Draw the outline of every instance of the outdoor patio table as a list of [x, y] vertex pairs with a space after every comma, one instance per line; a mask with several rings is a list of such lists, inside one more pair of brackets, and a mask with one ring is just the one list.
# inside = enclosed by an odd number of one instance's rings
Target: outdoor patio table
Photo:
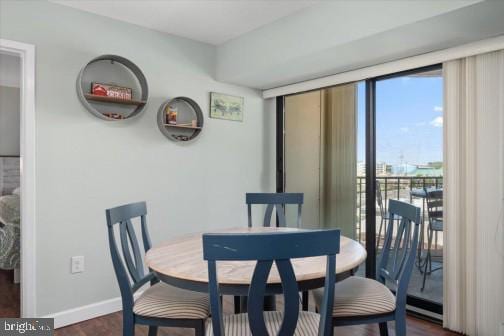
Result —
[[[153, 248], [147, 252], [145, 258], [147, 267], [155, 273], [161, 281], [177, 287], [200, 292], [208, 292], [208, 283], [207, 262], [203, 259], [202, 242], [202, 233], [198, 233], [172, 240]], [[255, 265], [255, 261], [221, 261], [217, 265], [221, 294], [246, 296]], [[300, 291], [310, 290], [323, 287], [326, 269], [326, 256], [320, 257], [301, 258], [292, 260], [293, 267]], [[366, 258], [366, 252], [363, 246], [354, 240], [341, 236], [340, 247], [340, 252], [336, 257], [336, 273], [338, 281], [351, 275]], [[273, 266], [268, 280], [267, 294], [282, 294], [281, 281], [275, 266]], [[258, 227], [256, 228], [238, 228], [222, 230], [218, 232], [264, 232], [287, 231], [297, 231], [303, 229], [284, 228]]]

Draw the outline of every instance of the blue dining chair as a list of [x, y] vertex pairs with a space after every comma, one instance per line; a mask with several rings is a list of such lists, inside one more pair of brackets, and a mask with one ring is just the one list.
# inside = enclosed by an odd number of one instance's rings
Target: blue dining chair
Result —
[[380, 215], [380, 223], [377, 235], [376, 242], [376, 248], [378, 249], [380, 246], [382, 235], [382, 228], [385, 231], [383, 236], [386, 236], [386, 223], [388, 222], [389, 218], [389, 214], [385, 209], [383, 201], [383, 197], [382, 193], [381, 182], [378, 180], [376, 180], [376, 202], [378, 205], [378, 207]]
[[[396, 336], [406, 336], [406, 303], [407, 291], [416, 255], [418, 244], [421, 209], [408, 203], [395, 200], [389, 200], [389, 219], [383, 249], [380, 256], [378, 266], [378, 280], [353, 276], [335, 284], [334, 289], [335, 294], [332, 315], [332, 326], [340, 326], [362, 324], [379, 323], [380, 335], [388, 335], [387, 322], [395, 320]], [[317, 308], [323, 306], [324, 293], [322, 289], [313, 290], [314, 296]], [[394, 234], [394, 220], [398, 221], [397, 230]], [[391, 285], [395, 292], [395, 296], [386, 285]]]
[[[436, 248], [437, 246], [437, 236], [439, 232], [443, 232], [443, 190], [438, 189], [434, 190], [429, 190], [425, 189], [428, 218], [428, 227], [427, 234], [428, 242], [423, 273], [423, 277], [421, 291], [423, 291], [425, 287], [427, 274], [428, 276], [433, 272], [442, 269], [442, 262], [443, 260], [442, 255], [433, 255], [432, 250], [432, 241], [435, 234], [436, 240]], [[434, 257], [438, 263], [441, 265], [433, 269], [432, 265]]]
[[298, 205], [296, 226], [297, 228], [301, 227], [302, 221], [302, 206], [304, 199], [304, 193], [246, 193], [246, 202], [248, 209], [248, 226], [252, 228], [252, 205], [267, 205], [264, 217], [263, 224], [264, 228], [270, 226], [273, 210], [276, 210], [276, 213], [279, 227], [287, 227], [285, 212], [286, 205]]
[[[152, 272], [145, 274], [142, 258], [138, 242], [132, 222], [133, 218], [140, 218], [141, 232], [145, 253], [151, 248], [151, 242], [148, 231], [146, 217], [147, 211], [145, 202], [139, 202], [116, 207], [106, 210], [109, 244], [113, 265], [121, 293], [123, 312], [123, 336], [133, 336], [135, 332], [135, 324], [149, 325], [149, 336], [157, 335], [158, 326], [189, 328], [195, 329], [196, 336], [204, 336], [205, 322], [209, 314], [209, 302], [208, 295], [184, 290], [160, 282]], [[147, 283], [151, 285], [135, 301], [133, 294]], [[117, 244], [114, 226], [119, 225], [118, 229], [121, 243], [122, 257]]]
[[[204, 258], [208, 263], [209, 285], [211, 313], [206, 335], [225, 336], [273, 335], [284, 336], [331, 336], [331, 317], [334, 289], [336, 262], [336, 254], [339, 253], [340, 230], [315, 230], [300, 232], [271, 232], [236, 234], [228, 234], [224, 233], [203, 235], [203, 250]], [[217, 261], [257, 261], [252, 277], [248, 293], [248, 312], [223, 316], [217, 272]], [[314, 312], [300, 311], [298, 294], [299, 290], [290, 258], [296, 258], [315, 257], [316, 256], [327, 256], [325, 286], [326, 290], [321, 301], [320, 315]], [[284, 297], [284, 312], [276, 311], [264, 312], [263, 306], [264, 295], [281, 294], [282, 292]], [[274, 262], [281, 279], [281, 285], [273, 288], [267, 286], [267, 279]]]
[[[300, 229], [302, 222], [302, 205], [304, 201], [304, 193], [246, 193], [246, 201], [248, 213], [248, 227], [252, 227], [252, 205], [267, 205], [263, 221], [263, 227], [270, 227], [273, 211], [276, 210], [277, 221], [278, 227], [288, 227], [285, 212], [287, 205], [297, 205], [297, 212], [296, 227]], [[302, 295], [303, 310], [308, 310], [309, 298], [308, 292], [304, 291]], [[238, 296], [234, 296], [235, 313], [239, 313], [241, 304], [239, 303], [245, 299]], [[274, 307], [274, 297], [266, 299], [272, 301]]]

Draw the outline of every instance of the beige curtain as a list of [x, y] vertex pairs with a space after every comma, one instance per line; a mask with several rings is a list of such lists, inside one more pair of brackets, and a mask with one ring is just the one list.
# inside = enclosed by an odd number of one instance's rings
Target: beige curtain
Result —
[[320, 213], [321, 223], [323, 227], [341, 228], [343, 235], [354, 238], [355, 234], [356, 212], [356, 164], [357, 160], [356, 153], [356, 137], [357, 129], [356, 96], [357, 92], [355, 82], [322, 90], [321, 101], [321, 126], [320, 191]]
[[[289, 96], [285, 100], [285, 179], [287, 192], [304, 192], [303, 219], [303, 227], [310, 228], [331, 227], [340, 228], [345, 236], [351, 237], [355, 236], [356, 214], [356, 144], [357, 121], [356, 105], [356, 84], [352, 83], [331, 88]], [[286, 212], [288, 223], [296, 223], [297, 212], [295, 208], [289, 207]]]
[[444, 235], [445, 239], [444, 274], [444, 327], [470, 335], [497, 336], [502, 332], [501, 325], [504, 321], [504, 253], [502, 213], [503, 209], [503, 188], [504, 178], [503, 159], [504, 143], [503, 139], [504, 127], [504, 51], [500, 51], [447, 62], [443, 66], [445, 86], [444, 130], [445, 142], [445, 187]]

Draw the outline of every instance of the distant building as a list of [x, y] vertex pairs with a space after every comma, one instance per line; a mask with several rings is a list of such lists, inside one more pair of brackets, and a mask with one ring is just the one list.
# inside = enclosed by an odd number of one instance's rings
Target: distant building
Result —
[[397, 164], [399, 165], [394, 165], [391, 167], [391, 171], [393, 175], [402, 176], [408, 176], [415, 175], [415, 171], [417, 170], [417, 166], [416, 165], [404, 164]]
[[423, 166], [418, 166], [416, 170], [414, 175], [417, 176], [441, 176], [443, 175], [443, 171], [442, 167], [436, 168], [429, 165], [425, 165]]
[[[376, 175], [379, 176], [386, 176], [391, 174], [392, 170], [392, 166], [384, 162], [382, 162], [376, 164]], [[357, 164], [357, 176], [365, 176], [366, 174], [366, 166], [365, 162], [359, 161]]]
[[365, 162], [360, 161], [358, 162], [357, 163], [357, 176], [365, 176]]
[[426, 165], [433, 168], [438, 169], [443, 167], [443, 162], [441, 161], [436, 161], [434, 162], [430, 162]]
[[393, 165], [392, 170], [393, 175], [404, 176], [442, 176], [443, 174], [442, 163], [440, 166], [439, 164], [433, 165], [430, 164], [426, 165], [409, 165], [411, 164]]
[[386, 164], [385, 162], [381, 162], [376, 164], [376, 175], [379, 176], [384, 176], [389, 175], [389, 174], [391, 171], [391, 166]]
[[[421, 165], [401, 164], [391, 165], [384, 162], [376, 163], [376, 176], [382, 176], [380, 177], [389, 176], [443, 176], [442, 162], [430, 162], [426, 165]], [[357, 177], [364, 177], [366, 174], [366, 166], [365, 162], [359, 161], [357, 164]]]

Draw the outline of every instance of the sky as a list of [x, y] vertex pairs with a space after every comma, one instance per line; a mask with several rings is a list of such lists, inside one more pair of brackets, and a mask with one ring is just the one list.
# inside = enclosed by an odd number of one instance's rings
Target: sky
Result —
[[[377, 162], [385, 162], [391, 164], [424, 164], [435, 161], [442, 161], [443, 115], [443, 82], [442, 77], [399, 77], [390, 79], [378, 81], [376, 85], [376, 116]], [[361, 81], [358, 85], [358, 161], [365, 161], [365, 84]]]

